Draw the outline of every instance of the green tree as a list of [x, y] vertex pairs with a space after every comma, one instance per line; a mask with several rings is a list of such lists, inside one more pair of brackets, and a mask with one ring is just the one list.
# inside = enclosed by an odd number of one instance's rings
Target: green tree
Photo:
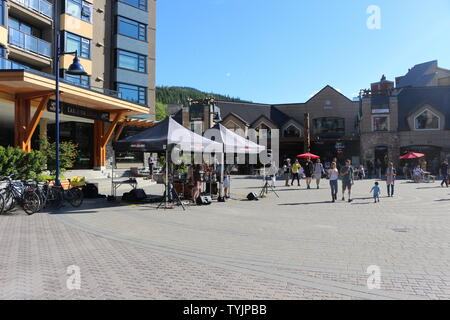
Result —
[[161, 121], [167, 118], [168, 114], [168, 105], [160, 102], [156, 102], [156, 121]]
[[[60, 143], [60, 168], [62, 172], [73, 167], [75, 163], [76, 159], [78, 155], [78, 145], [72, 142], [68, 141], [64, 141]], [[42, 152], [46, 155], [46, 160], [47, 168], [53, 175], [56, 174], [56, 146], [55, 142], [51, 143], [46, 139], [44, 137], [40, 142], [41, 144], [40, 148]]]

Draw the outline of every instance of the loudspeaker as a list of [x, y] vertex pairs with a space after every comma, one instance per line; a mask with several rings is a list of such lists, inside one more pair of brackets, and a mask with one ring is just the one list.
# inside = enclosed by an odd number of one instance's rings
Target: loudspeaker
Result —
[[207, 196], [199, 196], [196, 201], [196, 204], [199, 205], [209, 205], [213, 202], [212, 201], [211, 197]]
[[220, 202], [226, 202], [225, 197], [218, 197], [217, 201]]
[[257, 194], [253, 192], [252, 192], [247, 195], [247, 199], [250, 201], [255, 201], [259, 200]]
[[99, 194], [98, 187], [95, 185], [97, 184], [87, 183], [83, 188], [83, 192], [84, 198], [92, 198], [90, 199], [98, 198]]

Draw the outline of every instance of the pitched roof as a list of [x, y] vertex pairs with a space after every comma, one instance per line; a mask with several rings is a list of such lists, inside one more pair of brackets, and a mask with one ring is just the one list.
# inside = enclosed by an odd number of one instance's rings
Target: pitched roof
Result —
[[409, 71], [404, 77], [402, 77], [398, 84], [397, 88], [412, 87], [425, 87], [431, 85], [433, 81], [437, 75], [438, 69], [438, 61], [436, 60], [431, 61], [416, 65], [411, 69]]

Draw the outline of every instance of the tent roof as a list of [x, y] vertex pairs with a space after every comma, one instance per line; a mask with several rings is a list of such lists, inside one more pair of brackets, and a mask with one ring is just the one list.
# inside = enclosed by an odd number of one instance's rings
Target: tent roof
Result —
[[235, 153], [246, 154], [244, 153], [253, 154], [257, 154], [265, 150], [266, 148], [241, 136], [230, 130], [221, 124], [217, 124], [217, 125], [210, 129], [206, 131], [206, 136], [215, 138], [213, 140], [224, 144], [225, 152], [230, 153]]
[[177, 146], [183, 151], [204, 152], [222, 152], [222, 144], [207, 139], [187, 129], [170, 117], [151, 128], [150, 128], [126, 139], [114, 142], [113, 146], [116, 151], [123, 152], [132, 151], [145, 152], [158, 152], [165, 151], [168, 146], [170, 147]]

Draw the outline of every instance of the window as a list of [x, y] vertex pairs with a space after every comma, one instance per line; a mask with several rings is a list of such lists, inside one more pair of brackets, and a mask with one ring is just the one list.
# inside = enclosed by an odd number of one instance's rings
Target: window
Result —
[[316, 136], [327, 136], [331, 137], [336, 136], [341, 136], [345, 134], [345, 119], [341, 118], [327, 117], [317, 118], [313, 120], [313, 131]]
[[132, 102], [144, 105], [146, 105], [147, 101], [147, 88], [123, 83], [117, 83], [116, 86], [117, 91], [121, 94], [121, 98]]
[[79, 75], [72, 75], [65, 73], [67, 72], [62, 71], [62, 75], [65, 80], [73, 84], [88, 88], [90, 87], [90, 77], [86, 75], [85, 76]]
[[85, 58], [90, 59], [90, 54], [91, 40], [82, 37], [68, 32], [65, 33], [66, 36], [65, 39], [65, 51], [68, 52], [72, 52], [77, 51], [79, 56]]
[[66, 13], [77, 18], [87, 22], [91, 23], [92, 9], [92, 4], [86, 1], [82, 0], [67, 0], [66, 3]]
[[372, 120], [373, 131], [376, 132], [385, 132], [389, 130], [389, 120], [388, 116], [376, 116], [378, 117], [373, 117]]
[[233, 121], [228, 121], [225, 125], [226, 128], [234, 132], [242, 130], [242, 128], [237, 124]]
[[119, 2], [125, 3], [145, 11], [147, 10], [147, 0], [119, 0]]
[[0, 0], [0, 25], [5, 25], [5, 4], [4, 0]]
[[297, 138], [299, 138], [301, 135], [300, 131], [296, 126], [292, 125], [290, 125], [284, 132], [284, 137]]
[[440, 119], [437, 115], [430, 111], [430, 110], [426, 109], [415, 118], [415, 129], [418, 130], [436, 130], [440, 129]]
[[147, 26], [144, 24], [119, 16], [117, 18], [117, 33], [136, 39], [144, 41], [148, 40], [147, 39]]
[[117, 66], [120, 68], [146, 73], [146, 67], [147, 57], [143, 55], [122, 50], [117, 50]]
[[260, 125], [255, 128], [255, 129], [258, 133], [259, 138], [271, 139], [271, 128], [264, 123], [261, 123]]

